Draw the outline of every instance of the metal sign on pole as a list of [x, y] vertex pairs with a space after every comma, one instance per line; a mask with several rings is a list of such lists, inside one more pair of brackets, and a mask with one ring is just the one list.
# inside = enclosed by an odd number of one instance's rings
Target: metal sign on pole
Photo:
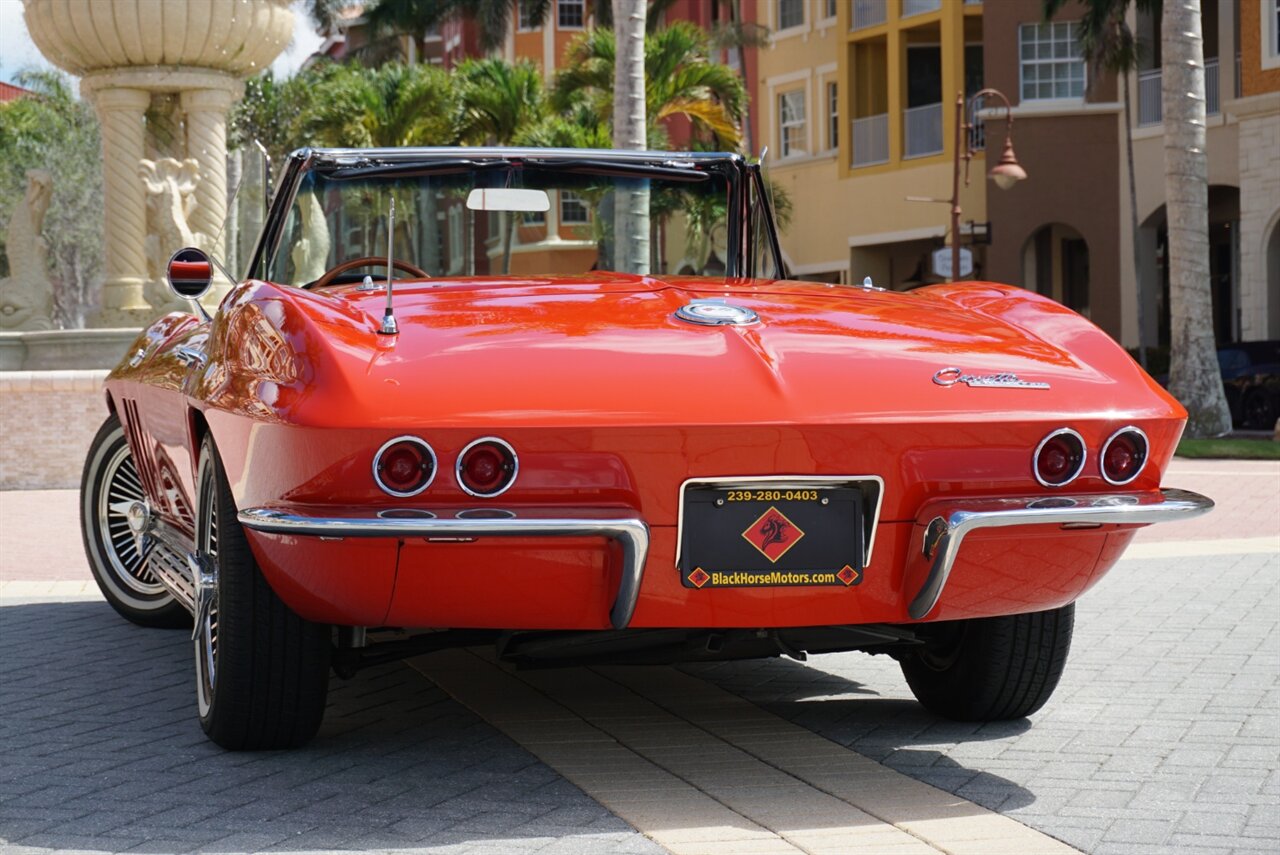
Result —
[[[934, 275], [944, 278], [952, 278], [953, 274], [952, 253], [952, 247], [943, 247], [933, 251], [931, 259], [931, 265]], [[973, 253], [968, 247], [960, 247], [959, 252], [959, 261], [958, 278], [969, 277], [974, 271]]]

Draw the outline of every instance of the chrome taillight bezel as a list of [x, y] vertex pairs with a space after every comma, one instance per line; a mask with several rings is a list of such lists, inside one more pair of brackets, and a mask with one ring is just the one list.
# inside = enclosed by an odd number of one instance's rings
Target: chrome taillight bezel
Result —
[[[1150, 455], [1150, 446], [1148, 437], [1141, 429], [1133, 425], [1128, 425], [1119, 429], [1110, 435], [1103, 445], [1099, 457], [1099, 470], [1103, 478], [1110, 484], [1116, 486], [1123, 486], [1131, 483], [1139, 477], [1144, 470]], [[1140, 442], [1141, 450], [1141, 462], [1131, 477], [1123, 480], [1113, 479], [1108, 473], [1106, 467], [1106, 457], [1108, 449], [1114, 441], [1126, 433], [1133, 433]]]
[[[427, 489], [433, 482], [438, 472], [438, 457], [430, 444], [421, 438], [413, 435], [400, 435], [387, 440], [377, 451], [373, 456], [372, 471], [374, 481], [383, 492], [396, 498], [406, 498], [418, 495]], [[419, 446], [424, 449], [431, 465], [431, 471], [425, 482], [419, 487], [411, 491], [406, 492], [393, 489], [382, 480], [379, 470], [382, 456], [389, 448], [401, 442], [408, 442]]]
[[[511, 443], [499, 437], [493, 436], [486, 436], [475, 439], [462, 448], [457, 455], [454, 469], [456, 482], [460, 489], [468, 495], [478, 498], [493, 498], [507, 492], [515, 483], [519, 474], [519, 457]], [[502, 447], [510, 456], [512, 464], [512, 469], [509, 478], [499, 489], [491, 492], [479, 492], [474, 490], [466, 484], [463, 475], [463, 462], [469, 452], [478, 445], [491, 444]]]
[[[1032, 470], [1033, 476], [1040, 485], [1053, 489], [1057, 489], [1068, 485], [1077, 479], [1083, 471], [1088, 459], [1088, 448], [1081, 434], [1069, 427], [1062, 427], [1051, 432], [1042, 439], [1036, 447], [1032, 459]], [[1039, 462], [1042, 451], [1049, 442], [1059, 436], [1070, 436], [1079, 444], [1080, 456], [1078, 464], [1072, 473], [1063, 481], [1056, 483], [1047, 481], [1041, 477], [1039, 469]]]

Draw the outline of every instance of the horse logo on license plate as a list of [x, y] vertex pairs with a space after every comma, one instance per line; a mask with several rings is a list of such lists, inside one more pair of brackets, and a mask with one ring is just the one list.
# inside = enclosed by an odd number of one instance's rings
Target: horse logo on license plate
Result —
[[776, 563], [779, 559], [804, 537], [804, 532], [775, 507], [772, 506], [743, 532], [742, 536], [772, 563]]

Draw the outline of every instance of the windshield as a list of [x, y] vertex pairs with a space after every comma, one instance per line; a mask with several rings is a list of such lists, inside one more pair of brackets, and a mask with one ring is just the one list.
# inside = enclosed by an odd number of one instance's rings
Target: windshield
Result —
[[[313, 283], [341, 263], [365, 257], [386, 259], [389, 210], [394, 199], [394, 256], [433, 277], [566, 275], [602, 271], [723, 275], [729, 255], [730, 182], [727, 170], [636, 166], [615, 167], [585, 160], [576, 165], [516, 163], [498, 160], [419, 167], [354, 167], [306, 172], [302, 177], [267, 272], [271, 281], [298, 286]], [[336, 284], [358, 281], [366, 274], [384, 276], [382, 263], [353, 269], [332, 279]], [[649, 237], [648, 252], [636, 235]], [[414, 275], [397, 270], [397, 278]]]

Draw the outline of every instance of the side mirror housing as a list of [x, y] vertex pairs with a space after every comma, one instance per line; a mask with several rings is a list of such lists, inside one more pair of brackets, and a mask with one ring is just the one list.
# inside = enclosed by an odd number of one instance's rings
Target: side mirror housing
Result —
[[179, 297], [190, 300], [198, 300], [211, 288], [213, 271], [211, 259], [204, 251], [190, 246], [176, 251], [167, 264], [166, 279], [172, 291]]

